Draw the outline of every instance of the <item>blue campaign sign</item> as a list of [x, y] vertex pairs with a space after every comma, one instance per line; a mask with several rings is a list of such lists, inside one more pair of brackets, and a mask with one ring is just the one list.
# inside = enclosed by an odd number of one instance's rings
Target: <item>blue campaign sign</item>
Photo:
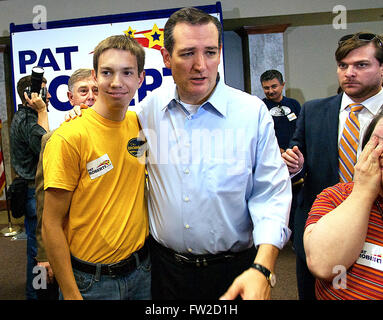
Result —
[[[49, 112], [49, 122], [51, 130], [57, 128], [63, 121], [65, 112], [72, 108], [67, 97], [67, 83], [71, 74], [78, 68], [92, 68], [93, 50], [100, 41], [112, 35], [125, 34], [132, 36], [143, 45], [146, 55], [145, 70], [146, 74], [144, 82], [130, 105], [133, 105], [142, 100], [148, 92], [173, 83], [170, 70], [164, 66], [160, 49], [163, 45], [163, 28], [169, 16], [180, 8], [143, 12], [139, 12], [57, 21], [47, 22], [46, 29], [34, 29], [33, 24], [17, 25], [12, 23], [10, 26], [14, 89], [20, 78], [30, 74], [33, 67], [38, 65], [44, 68], [44, 76], [48, 82], [48, 90], [51, 95]], [[197, 7], [215, 16], [222, 22], [222, 9], [219, 1], [215, 5], [199, 6]], [[224, 78], [223, 63], [221, 59], [219, 73]], [[14, 101], [18, 104], [22, 102], [14, 91]]]

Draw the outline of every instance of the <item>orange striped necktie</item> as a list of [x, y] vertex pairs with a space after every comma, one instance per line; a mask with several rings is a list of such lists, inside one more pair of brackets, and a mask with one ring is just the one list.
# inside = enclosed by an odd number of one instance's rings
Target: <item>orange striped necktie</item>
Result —
[[363, 105], [356, 103], [354, 103], [349, 105], [346, 109], [350, 109], [348, 117], [347, 117], [340, 141], [339, 146], [339, 174], [340, 182], [351, 182], [353, 177], [354, 171], [354, 167], [356, 163], [359, 140], [360, 125], [359, 121], [357, 117], [358, 113], [363, 109]]

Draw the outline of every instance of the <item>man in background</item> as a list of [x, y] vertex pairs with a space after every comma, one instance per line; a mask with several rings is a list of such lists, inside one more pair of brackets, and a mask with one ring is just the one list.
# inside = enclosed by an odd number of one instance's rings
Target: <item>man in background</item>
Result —
[[[285, 84], [282, 73], [277, 70], [272, 69], [264, 72], [260, 77], [260, 81], [266, 97], [263, 100], [269, 110], [274, 122], [274, 127], [278, 143], [281, 153], [283, 153], [288, 147], [295, 130], [297, 121], [301, 108], [300, 104], [297, 100], [283, 96], [283, 91]], [[294, 234], [294, 217], [300, 192], [304, 181], [302, 173], [292, 177], [292, 194], [293, 194], [289, 220], [289, 227], [292, 231], [292, 238]]]
[[67, 94], [69, 102], [73, 106], [77, 105], [84, 104], [90, 107], [95, 103], [98, 93], [98, 89], [97, 85], [92, 76], [91, 69], [76, 69], [71, 76], [68, 81], [68, 89]]
[[[35, 258], [37, 249], [36, 246], [36, 227], [37, 223], [35, 193], [35, 182], [34, 182], [41, 145], [41, 138], [49, 129], [48, 116], [49, 92], [46, 93], [45, 102], [42, 95], [32, 91], [29, 97], [25, 91], [31, 87], [31, 76], [25, 76], [18, 81], [17, 86], [17, 91], [22, 103], [18, 108], [12, 120], [10, 131], [10, 141], [11, 163], [16, 175], [26, 180], [28, 184], [27, 199], [25, 206], [24, 224], [27, 237], [27, 246], [26, 299], [31, 300], [37, 299], [37, 295], [33, 285], [33, 269], [36, 264]], [[41, 87], [45, 89], [47, 80], [43, 77]]]
[[260, 80], [262, 87], [266, 97], [263, 100], [270, 112], [273, 118], [276, 135], [281, 152], [282, 154], [289, 145], [289, 142], [296, 128], [296, 122], [300, 112], [301, 106], [297, 100], [283, 96], [283, 91], [285, 84], [282, 74], [277, 70], [267, 70], [261, 75]]

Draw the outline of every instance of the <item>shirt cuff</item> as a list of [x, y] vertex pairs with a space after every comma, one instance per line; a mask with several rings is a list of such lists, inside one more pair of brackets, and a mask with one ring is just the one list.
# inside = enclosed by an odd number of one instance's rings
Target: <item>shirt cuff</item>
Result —
[[253, 231], [254, 246], [258, 246], [262, 244], [271, 244], [275, 246], [280, 249], [282, 249], [288, 241], [291, 235], [291, 230], [285, 225], [277, 221], [269, 219], [263, 219], [262, 221], [258, 221]]
[[302, 165], [302, 168], [297, 172], [293, 174], [290, 174], [290, 179], [292, 179], [302, 171], [303, 167]]

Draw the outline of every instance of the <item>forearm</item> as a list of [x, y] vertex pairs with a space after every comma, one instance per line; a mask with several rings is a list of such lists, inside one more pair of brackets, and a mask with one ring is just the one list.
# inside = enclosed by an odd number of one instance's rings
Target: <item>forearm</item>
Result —
[[355, 193], [351, 193], [349, 197], [340, 205], [335, 209], [321, 218], [316, 224], [307, 227], [304, 236], [304, 244], [308, 266], [311, 271], [319, 278], [331, 280], [337, 274], [333, 272], [333, 268], [338, 265], [343, 265], [347, 270], [357, 259], [363, 246], [366, 237], [370, 212], [372, 204], [370, 199], [366, 199]]
[[43, 225], [43, 238], [48, 258], [49, 261], [64, 297], [64, 299], [82, 299], [82, 298], [75, 281], [70, 260], [70, 252], [66, 238], [63, 229], [60, 227], [58, 228], [51, 225], [49, 226]]
[[37, 123], [42, 127], [48, 132], [49, 132], [49, 125], [48, 118], [48, 114], [47, 110], [43, 110], [45, 111], [39, 111], [38, 114], [38, 118]]
[[276, 246], [269, 244], [260, 244], [258, 248], [257, 254], [255, 258], [254, 263], [256, 263], [260, 264], [268, 269], [274, 273], [275, 265], [279, 252], [279, 250]]
[[41, 216], [39, 217], [38, 215], [38, 223], [36, 229], [36, 236], [37, 250], [36, 261], [41, 262], [43, 262], [48, 261], [42, 237], [42, 218]]
[[55, 190], [47, 189], [45, 193], [43, 218], [42, 233], [43, 240], [49, 262], [52, 268], [64, 297], [64, 299], [83, 299], [78, 289], [72, 270], [69, 245], [63, 228], [71, 200], [72, 193], [70, 192], [58, 189]]

